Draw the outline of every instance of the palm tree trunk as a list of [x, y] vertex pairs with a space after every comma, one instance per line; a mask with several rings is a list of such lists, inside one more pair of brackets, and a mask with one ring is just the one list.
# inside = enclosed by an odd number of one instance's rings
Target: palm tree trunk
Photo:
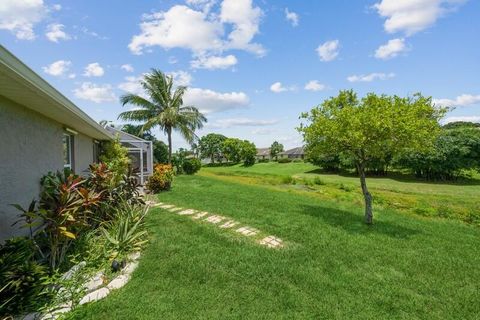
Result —
[[169, 148], [168, 155], [168, 163], [171, 164], [172, 162], [172, 141], [171, 137], [172, 129], [170, 128], [167, 129], [168, 143], [168, 150]]

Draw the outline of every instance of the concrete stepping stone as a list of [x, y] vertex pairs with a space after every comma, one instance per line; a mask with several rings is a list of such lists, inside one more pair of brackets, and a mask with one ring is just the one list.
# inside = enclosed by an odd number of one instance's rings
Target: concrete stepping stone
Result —
[[218, 227], [226, 229], [227, 228], [231, 228], [239, 224], [237, 223], [239, 222], [237, 222], [233, 220], [230, 220], [228, 221]]
[[270, 248], [274, 248], [281, 247], [283, 246], [283, 242], [281, 239], [274, 236], [268, 236], [264, 238], [258, 242], [262, 245], [264, 245]]
[[208, 215], [209, 213], [205, 211], [203, 212], [198, 213], [191, 218], [195, 219], [200, 219]]
[[168, 209], [176, 207], [174, 206], [176, 205], [165, 204], [163, 205], [158, 206], [163, 209]]
[[213, 215], [205, 219], [205, 221], [215, 224], [220, 223], [223, 219], [224, 221], [225, 217], [217, 215]]
[[184, 209], [180, 207], [174, 207], [170, 209], [167, 210], [171, 212], [176, 212]]
[[252, 236], [256, 235], [259, 231], [256, 229], [246, 226], [244, 227], [242, 227], [236, 230], [236, 232], [240, 233], [246, 236]]
[[121, 274], [111, 281], [107, 286], [110, 290], [115, 290], [120, 288], [124, 286], [129, 280], [129, 276], [125, 274]]
[[97, 289], [103, 285], [104, 283], [104, 274], [101, 270], [100, 272], [98, 272], [90, 278], [88, 280], [84, 285], [84, 287], [87, 292], [91, 292]]
[[160, 206], [164, 205], [166, 204], [159, 202], [160, 203], [155, 203], [155, 202], [149, 206], [154, 207], [162, 207]]
[[110, 292], [110, 290], [109, 289], [104, 287], [90, 293], [85, 296], [80, 300], [79, 304], [82, 305], [86, 303], [97, 301], [106, 297]]
[[176, 212], [180, 215], [191, 215], [199, 211], [192, 209], [187, 209], [179, 212]]

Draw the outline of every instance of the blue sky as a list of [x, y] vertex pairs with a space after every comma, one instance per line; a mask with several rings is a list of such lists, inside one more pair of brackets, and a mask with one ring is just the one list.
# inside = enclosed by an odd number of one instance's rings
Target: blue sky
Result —
[[[361, 96], [368, 92], [407, 95], [418, 92], [435, 97], [436, 103], [456, 107], [444, 121], [467, 120], [480, 122], [480, 0], [458, 0], [284, 1], [216, 0], [148, 1], [95, 1], [1, 0], [0, 5], [0, 42], [96, 120], [110, 120], [116, 122], [117, 114], [129, 108], [119, 105], [118, 97], [128, 91], [139, 93], [138, 79], [151, 68], [157, 68], [172, 75], [177, 82], [190, 86], [185, 100], [205, 112], [210, 122], [198, 134], [214, 132], [254, 141], [258, 147], [267, 147], [276, 139], [288, 147], [301, 146], [301, 139], [294, 128], [299, 124], [298, 116], [342, 89], [355, 89]], [[174, 148], [187, 146], [181, 138], [174, 137]]]

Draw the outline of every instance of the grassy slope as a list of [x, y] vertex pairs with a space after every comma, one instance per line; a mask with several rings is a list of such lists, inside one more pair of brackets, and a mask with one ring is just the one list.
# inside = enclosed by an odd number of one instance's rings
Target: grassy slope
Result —
[[392, 319], [475, 319], [480, 307], [480, 254], [480, 229], [454, 221], [421, 219], [387, 210], [378, 210], [374, 228], [362, 225], [362, 208], [353, 204], [328, 201], [295, 192], [273, 190], [269, 187], [240, 184], [201, 176], [183, 176], [176, 179], [173, 191], [159, 195], [161, 201], [227, 215], [287, 240], [287, 248], [280, 250], [270, 250], [256, 245], [253, 241], [205, 223], [194, 222], [188, 217], [167, 213], [159, 209], [152, 210], [148, 218], [152, 239], [132, 280], [122, 290], [112, 293], [107, 299], [78, 309], [73, 317], [77, 319], [252, 319], [330, 318], [353, 319], [387, 318]]
[[[395, 209], [425, 216], [446, 217], [480, 225], [480, 179], [473, 179], [469, 181], [462, 181], [455, 183], [434, 183], [418, 181], [408, 176], [401, 176], [397, 175], [392, 177], [368, 177], [367, 184], [374, 197], [374, 204], [379, 208]], [[282, 177], [292, 176], [302, 180], [312, 181], [316, 176], [326, 184], [321, 186], [310, 185], [307, 190], [310, 194], [326, 200], [335, 200], [363, 205], [363, 199], [361, 195], [358, 177], [342, 175], [319, 173], [316, 166], [306, 163], [297, 163], [281, 164], [270, 162], [247, 167], [240, 166], [207, 168], [202, 169], [201, 174], [208, 176], [215, 176], [234, 181], [240, 181], [251, 184], [280, 184]], [[301, 187], [289, 187], [298, 191]], [[300, 180], [299, 185], [305, 182]]]

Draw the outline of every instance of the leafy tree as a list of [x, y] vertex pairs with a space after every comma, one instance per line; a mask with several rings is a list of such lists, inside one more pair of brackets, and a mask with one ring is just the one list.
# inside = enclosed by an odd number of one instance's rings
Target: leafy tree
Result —
[[156, 140], [152, 142], [153, 148], [153, 156], [156, 163], [167, 163], [168, 161], [168, 156], [169, 154], [168, 147], [164, 142], [159, 140]]
[[223, 143], [227, 138], [220, 134], [210, 133], [200, 139], [199, 144], [199, 148], [200, 154], [202, 159], [209, 158], [211, 159], [211, 163], [215, 163], [215, 159], [220, 160], [221, 162], [222, 156], [222, 147]]
[[345, 154], [353, 160], [359, 175], [362, 191], [365, 201], [365, 223], [373, 224], [372, 197], [367, 187], [366, 178], [366, 169], [372, 160], [384, 159], [388, 156], [394, 156], [408, 150], [426, 151], [432, 146], [439, 131], [438, 121], [445, 114], [445, 109], [435, 108], [430, 97], [424, 97], [420, 94], [416, 94], [412, 97], [403, 98], [395, 96], [378, 95], [371, 93], [359, 100], [353, 90], [339, 92], [338, 96], [329, 98], [309, 112], [300, 116], [307, 121], [307, 125], [302, 123], [298, 129], [303, 135], [309, 153], [317, 154]]
[[242, 144], [242, 140], [235, 138], [228, 138], [223, 141], [222, 146], [222, 152], [225, 157], [227, 160], [235, 163], [239, 163], [242, 159], [241, 154]]
[[241, 159], [243, 160], [244, 166], [251, 166], [255, 164], [255, 158], [257, 151], [255, 144], [247, 140], [243, 140], [241, 144], [240, 155]]
[[128, 156], [128, 150], [124, 147], [121, 144], [117, 136], [115, 140], [103, 142], [101, 146], [101, 153], [99, 159], [102, 162], [106, 164], [109, 170], [115, 173], [115, 181], [117, 184], [128, 171], [128, 167], [130, 163], [130, 159]]
[[284, 146], [278, 142], [276, 141], [274, 141], [271, 146], [270, 149], [270, 156], [276, 160], [278, 160], [278, 155], [279, 153], [284, 151]]
[[142, 132], [147, 131], [155, 127], [159, 127], [168, 137], [168, 162], [171, 163], [172, 153], [172, 133], [174, 130], [178, 132], [190, 143], [195, 139], [195, 130], [203, 127], [203, 123], [207, 121], [205, 117], [198, 109], [193, 106], [183, 106], [183, 96], [187, 88], [184, 86], [177, 86], [174, 88], [173, 78], [156, 69], [152, 69], [150, 73], [145, 75], [143, 79], [140, 83], [149, 99], [139, 95], [131, 94], [124, 95], [119, 99], [123, 105], [132, 105], [140, 108], [134, 110], [122, 112], [119, 116], [119, 119], [140, 122], [144, 122], [142, 125]]
[[473, 127], [456, 126], [457, 129], [444, 129], [435, 142], [435, 147], [430, 150], [422, 152], [406, 152], [396, 159], [396, 164], [401, 167], [409, 169], [413, 171], [417, 177], [424, 178], [431, 180], [452, 180], [458, 177], [465, 170], [476, 169], [480, 168], [480, 130]]
[[444, 125], [443, 128], [446, 129], [450, 129], [469, 128], [480, 128], [480, 123], [476, 123], [463, 121], [455, 121], [457, 122], [452, 122]]

